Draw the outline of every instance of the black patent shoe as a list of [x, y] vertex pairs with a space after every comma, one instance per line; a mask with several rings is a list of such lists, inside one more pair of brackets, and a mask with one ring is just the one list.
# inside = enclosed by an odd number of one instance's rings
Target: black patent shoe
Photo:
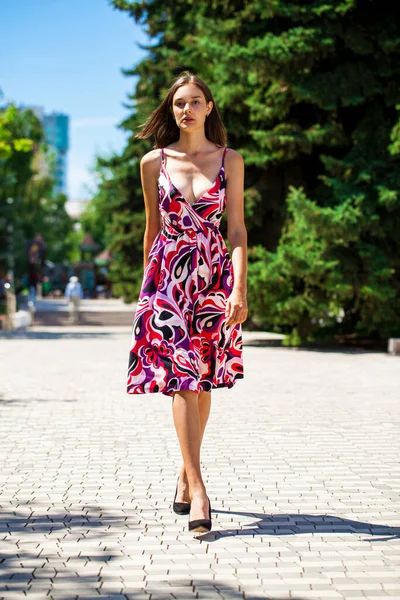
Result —
[[209, 498], [208, 497], [209, 505], [209, 518], [207, 519], [199, 519], [191, 521], [189, 520], [189, 526], [188, 524], [189, 531], [193, 532], [204, 533], [211, 531], [212, 526], [211, 517], [211, 506]]
[[173, 510], [176, 514], [181, 515], [185, 515], [190, 513], [190, 509], [191, 505], [190, 503], [178, 502], [175, 501], [176, 499], [178, 488], [179, 478], [178, 476], [178, 481], [177, 483], [176, 490], [173, 503]]

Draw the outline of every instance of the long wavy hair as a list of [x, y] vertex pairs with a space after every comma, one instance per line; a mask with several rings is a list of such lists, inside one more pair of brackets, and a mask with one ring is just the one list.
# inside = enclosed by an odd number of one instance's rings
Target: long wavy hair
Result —
[[180, 131], [173, 117], [172, 110], [172, 103], [174, 95], [179, 88], [190, 83], [195, 84], [203, 92], [206, 102], [213, 101], [213, 107], [209, 115], [205, 121], [205, 134], [206, 138], [218, 146], [225, 147], [227, 144], [227, 135], [211, 91], [205, 82], [201, 79], [188, 71], [184, 71], [174, 80], [161, 104], [157, 107], [146, 122], [138, 127], [143, 128], [134, 137], [141, 139], [148, 138], [154, 135], [155, 141], [154, 148], [162, 148], [167, 146], [178, 140], [180, 136]]

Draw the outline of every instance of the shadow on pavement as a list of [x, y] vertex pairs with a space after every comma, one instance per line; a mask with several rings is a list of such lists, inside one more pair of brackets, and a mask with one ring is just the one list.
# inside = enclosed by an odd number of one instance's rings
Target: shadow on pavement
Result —
[[[23, 512], [18, 515], [18, 508], [0, 511], [1, 550], [0, 557], [0, 597], [3, 590], [22, 594], [29, 590], [32, 594], [36, 590], [45, 598], [54, 585], [64, 584], [65, 598], [76, 598], [85, 599], [102, 597], [98, 592], [102, 566], [124, 555], [115, 541], [115, 531], [127, 530], [127, 514], [123, 513], [117, 516], [107, 514], [107, 509], [100, 506], [82, 505], [80, 511], [50, 512], [40, 514], [32, 499], [31, 514], [26, 515], [26, 509], [29, 504], [23, 504]], [[99, 574], [83, 574], [77, 562], [83, 567], [87, 564], [98, 564]], [[110, 591], [106, 596], [116, 600], [121, 598], [121, 594]], [[29, 541], [30, 533], [34, 538], [39, 534], [44, 536], [43, 545], [38, 537]], [[138, 528], [138, 519], [128, 525], [130, 529]], [[53, 540], [54, 551], [47, 550]], [[60, 568], [60, 558], [64, 552], [65, 557]], [[64, 543], [69, 549], [63, 550]], [[59, 595], [61, 590], [56, 588]], [[128, 518], [133, 521], [132, 515]]]
[[[122, 535], [127, 528], [134, 530], [140, 527], [141, 516], [132, 517], [131, 511], [117, 515], [108, 515], [104, 507], [83, 504], [78, 511], [48, 512], [41, 514], [32, 500], [30, 516], [25, 513], [28, 505], [24, 503], [19, 514], [17, 508], [0, 511], [1, 550], [0, 595], [4, 592], [13, 592], [13, 596], [38, 593], [44, 598], [52, 595], [52, 591], [63, 600], [75, 599], [90, 600], [105, 597], [111, 600], [135, 600], [148, 593], [149, 599], [171, 600], [175, 598], [191, 598], [236, 600], [252, 600], [252, 592], [245, 593], [239, 580], [236, 587], [223, 581], [213, 580], [211, 570], [209, 581], [198, 577], [193, 573], [187, 575], [186, 580], [181, 578], [152, 581], [147, 579], [147, 571], [133, 560], [131, 568], [127, 563], [129, 549], [122, 549], [115, 537], [116, 532]], [[268, 583], [257, 580], [257, 587], [264, 592], [263, 600], [274, 600], [273, 595], [268, 595]], [[124, 584], [124, 576], [128, 581], [131, 573], [139, 575], [136, 582]], [[134, 558], [145, 554], [138, 540]], [[106, 573], [111, 563], [116, 567], [109, 580]], [[124, 559], [124, 569], [118, 569], [118, 558]], [[303, 600], [300, 596], [291, 594], [290, 600]], [[91, 574], [84, 574], [84, 568], [88, 565]], [[289, 595], [285, 598], [280, 594], [280, 600], [289, 600]], [[38, 534], [46, 539], [41, 543]], [[174, 588], [179, 589], [179, 594], [174, 593]], [[260, 598], [258, 590], [254, 597]], [[53, 541], [54, 550], [50, 547]], [[107, 585], [111, 583], [112, 589]]]
[[13, 405], [11, 406], [20, 405], [24, 405], [30, 402], [54, 402], [54, 401], [66, 403], [70, 402], [78, 402], [80, 399], [70, 399], [66, 398], [66, 399], [45, 398], [22, 398], [24, 399], [18, 398], [6, 398], [0, 393], [0, 405], [2, 406]]
[[386, 541], [400, 538], [400, 527], [394, 527], [383, 525], [366, 523], [329, 515], [283, 514], [276, 515], [220, 510], [215, 509], [211, 512], [217, 514], [238, 515], [248, 517], [253, 517], [258, 520], [246, 525], [246, 529], [232, 529], [216, 530], [197, 537], [199, 539], [210, 542], [223, 538], [234, 536], [255, 535], [273, 535], [278, 536], [315, 533], [313, 534], [330, 533], [342, 534], [347, 533], [364, 533], [374, 536], [387, 536], [362, 540], [367, 542]]
[[[274, 596], [268, 593], [268, 582], [263, 583], [258, 579], [256, 585], [252, 584], [251, 588], [257, 587], [257, 593], [246, 592], [246, 585], [241, 584], [238, 580], [238, 586], [234, 587], [224, 582], [216, 580], [212, 580], [212, 575], [210, 572], [210, 581], [202, 579], [196, 580], [196, 576], [188, 576], [187, 580], [169, 580], [157, 582], [157, 584], [148, 583], [145, 589], [149, 596], [149, 600], [170, 600], [178, 598], [184, 600], [188, 600], [198, 598], [202, 600], [274, 600]], [[279, 600], [305, 600], [305, 597], [287, 593], [287, 595], [279, 595]], [[136, 600], [137, 595], [124, 592], [129, 600]], [[81, 600], [90, 600], [85, 597]], [[174, 591], [175, 587], [179, 591]], [[139, 596], [141, 600], [143, 596]]]

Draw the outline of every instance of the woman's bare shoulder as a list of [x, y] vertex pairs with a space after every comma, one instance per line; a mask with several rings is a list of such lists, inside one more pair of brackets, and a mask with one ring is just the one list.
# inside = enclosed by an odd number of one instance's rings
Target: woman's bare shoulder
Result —
[[226, 161], [231, 164], [236, 165], [243, 164], [244, 162], [242, 155], [238, 152], [231, 148], [227, 148], [226, 157]]
[[140, 163], [141, 167], [147, 170], [159, 169], [160, 165], [161, 155], [161, 149], [157, 148], [150, 151], [144, 155], [141, 159]]
[[229, 176], [236, 173], [237, 174], [241, 173], [243, 178], [244, 168], [244, 159], [240, 153], [228, 147], [226, 154], [225, 160], [226, 172], [227, 180]]

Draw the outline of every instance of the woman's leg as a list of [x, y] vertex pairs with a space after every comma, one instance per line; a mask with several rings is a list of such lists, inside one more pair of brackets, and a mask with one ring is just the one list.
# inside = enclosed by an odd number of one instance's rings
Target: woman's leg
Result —
[[183, 390], [174, 393], [173, 406], [173, 414], [174, 422], [180, 445], [190, 492], [191, 510], [190, 516], [191, 520], [204, 518], [208, 518], [208, 501], [204, 483], [201, 475], [200, 462], [200, 448], [206, 422], [208, 417], [210, 403], [208, 399], [202, 398], [202, 404], [203, 410], [201, 411], [202, 417], [200, 417], [200, 400], [199, 395], [192, 391]]
[[[198, 397], [198, 402], [200, 422], [200, 446], [203, 439], [206, 426], [209, 417], [211, 405], [211, 392], [201, 391]], [[179, 475], [178, 490], [176, 500], [176, 502], [190, 502], [189, 485], [184, 464], [182, 464]]]

